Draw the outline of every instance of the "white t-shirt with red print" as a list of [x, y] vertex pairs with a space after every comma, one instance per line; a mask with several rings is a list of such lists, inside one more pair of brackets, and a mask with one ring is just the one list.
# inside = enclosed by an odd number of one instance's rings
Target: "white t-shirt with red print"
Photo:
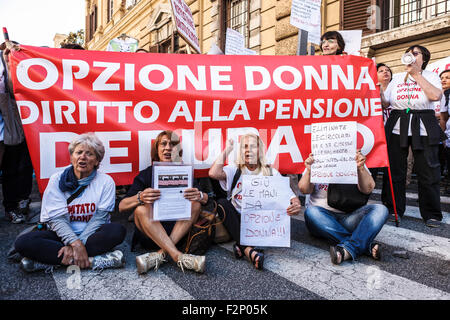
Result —
[[57, 217], [68, 213], [70, 218], [70, 224], [75, 234], [80, 235], [83, 231], [90, 220], [97, 210], [109, 211], [110, 212], [114, 211], [115, 205], [115, 184], [113, 179], [107, 174], [97, 171], [96, 175], [80, 196], [76, 198], [67, 206], [67, 200], [73, 192], [62, 192], [59, 187], [59, 182], [62, 171], [55, 174], [51, 177], [43, 195], [41, 215], [41, 222], [50, 221], [53, 217]]
[[[412, 110], [435, 110], [435, 102], [430, 101], [422, 89], [412, 77], [408, 75], [406, 82], [405, 81], [406, 72], [395, 74], [384, 93], [385, 99], [389, 101], [392, 110], [406, 110], [408, 107]], [[426, 70], [422, 70], [422, 76], [435, 87], [442, 91], [442, 85], [439, 77], [436, 73]], [[400, 134], [400, 118], [395, 125], [392, 132], [395, 134]], [[428, 134], [427, 133], [424, 125], [421, 120], [420, 127], [420, 135], [425, 136]], [[412, 136], [411, 127], [411, 122], [409, 124], [408, 135]]]

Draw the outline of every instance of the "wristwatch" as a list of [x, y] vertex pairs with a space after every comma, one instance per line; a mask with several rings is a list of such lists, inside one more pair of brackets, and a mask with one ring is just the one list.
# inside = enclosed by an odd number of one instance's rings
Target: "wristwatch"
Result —
[[137, 199], [139, 203], [139, 205], [144, 205], [144, 202], [141, 200], [140, 195], [142, 192], [143, 191], [139, 191], [137, 194]]

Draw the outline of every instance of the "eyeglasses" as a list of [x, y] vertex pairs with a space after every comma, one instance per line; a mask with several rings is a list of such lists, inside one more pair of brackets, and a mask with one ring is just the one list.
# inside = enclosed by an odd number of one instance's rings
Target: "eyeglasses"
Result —
[[325, 39], [321, 41], [321, 43], [322, 45], [326, 43], [331, 44], [337, 43], [336, 42], [336, 40], [334, 39]]
[[178, 144], [178, 142], [170, 141], [161, 141], [159, 144], [160, 146], [165, 147], [168, 145], [170, 145], [170, 147], [173, 147]]

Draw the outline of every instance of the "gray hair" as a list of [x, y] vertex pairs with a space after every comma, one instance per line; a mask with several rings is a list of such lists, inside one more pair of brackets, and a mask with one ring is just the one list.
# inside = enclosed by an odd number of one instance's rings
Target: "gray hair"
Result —
[[94, 150], [97, 159], [99, 163], [101, 162], [103, 158], [105, 153], [105, 149], [103, 143], [94, 133], [90, 132], [89, 133], [85, 133], [80, 135], [77, 137], [70, 143], [68, 149], [71, 156], [78, 145], [85, 145]]

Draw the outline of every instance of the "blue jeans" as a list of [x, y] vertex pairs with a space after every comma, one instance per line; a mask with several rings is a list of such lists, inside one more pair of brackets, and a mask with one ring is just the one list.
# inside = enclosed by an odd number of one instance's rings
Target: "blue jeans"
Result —
[[375, 237], [380, 231], [388, 217], [388, 210], [384, 205], [378, 204], [370, 204], [362, 207], [351, 213], [336, 213], [317, 206], [308, 207], [305, 212], [305, 220], [306, 226], [310, 233], [315, 236], [325, 238], [334, 242], [339, 246], [344, 247], [351, 255], [354, 261], [360, 254], [371, 254], [371, 245]]

